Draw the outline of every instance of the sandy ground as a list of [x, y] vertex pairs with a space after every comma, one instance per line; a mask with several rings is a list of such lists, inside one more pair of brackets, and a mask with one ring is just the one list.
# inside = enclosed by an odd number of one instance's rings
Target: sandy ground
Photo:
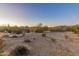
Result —
[[[12, 49], [13, 49], [17, 46], [19, 45], [23, 45], [27, 47], [29, 48], [27, 49], [29, 49], [31, 54], [29, 55], [34, 56], [77, 56], [78, 55], [79, 57], [79, 39], [78, 35], [71, 32], [54, 32], [50, 33], [46, 33], [46, 37], [42, 37], [42, 33], [25, 33], [27, 34], [23, 37], [13, 38], [8, 38], [10, 37], [3, 38], [4, 41], [6, 45], [4, 48], [5, 52], [4, 52], [6, 56]], [[31, 40], [31, 42], [27, 43], [24, 42], [24, 40]], [[51, 40], [54, 39], [54, 41]], [[64, 37], [67, 36], [69, 37]]]

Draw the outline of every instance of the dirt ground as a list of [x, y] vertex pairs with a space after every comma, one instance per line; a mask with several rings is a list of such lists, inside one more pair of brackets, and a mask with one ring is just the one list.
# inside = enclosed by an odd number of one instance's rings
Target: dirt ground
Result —
[[[26, 33], [26, 35], [22, 37], [13, 38], [7, 37], [3, 37], [3, 39], [5, 43], [4, 51], [6, 51], [2, 54], [4, 55], [8, 55], [11, 50], [15, 48], [15, 47], [19, 45], [23, 45], [27, 47], [30, 51], [30, 56], [79, 56], [79, 39], [78, 35], [73, 33], [74, 32], [53, 32], [49, 33], [46, 33], [46, 37], [44, 37], [43, 38], [42, 33]], [[24, 42], [24, 40], [31, 40], [31, 42]], [[11, 35], [10, 33], [9, 35]]]

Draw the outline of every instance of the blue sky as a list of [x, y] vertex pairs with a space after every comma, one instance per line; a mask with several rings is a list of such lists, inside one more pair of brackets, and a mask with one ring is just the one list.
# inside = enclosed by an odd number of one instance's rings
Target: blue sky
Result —
[[0, 4], [0, 23], [3, 24], [10, 24], [23, 25], [27, 25], [31, 26], [36, 25], [39, 23], [44, 23], [42, 24], [50, 26], [59, 25], [71, 25], [78, 24], [79, 22], [79, 4], [65, 4], [67, 3], [63, 4], [57, 4], [53, 3], [49, 4], [37, 4], [39, 3], [35, 4], [26, 4], [28, 3], [24, 4], [19, 4], [21, 3], [17, 4], [12, 4], [8, 3], [10, 4]]

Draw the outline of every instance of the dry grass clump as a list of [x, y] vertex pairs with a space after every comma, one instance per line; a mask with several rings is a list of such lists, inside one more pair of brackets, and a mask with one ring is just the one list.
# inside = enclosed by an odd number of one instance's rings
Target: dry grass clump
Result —
[[16, 48], [10, 52], [10, 56], [28, 56], [29, 54], [29, 49], [24, 46], [16, 46]]

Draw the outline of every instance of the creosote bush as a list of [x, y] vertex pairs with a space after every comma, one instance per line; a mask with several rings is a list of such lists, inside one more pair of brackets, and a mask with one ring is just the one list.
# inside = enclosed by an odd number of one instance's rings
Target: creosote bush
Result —
[[29, 49], [24, 46], [16, 46], [16, 48], [10, 52], [10, 56], [28, 56], [29, 54]]

